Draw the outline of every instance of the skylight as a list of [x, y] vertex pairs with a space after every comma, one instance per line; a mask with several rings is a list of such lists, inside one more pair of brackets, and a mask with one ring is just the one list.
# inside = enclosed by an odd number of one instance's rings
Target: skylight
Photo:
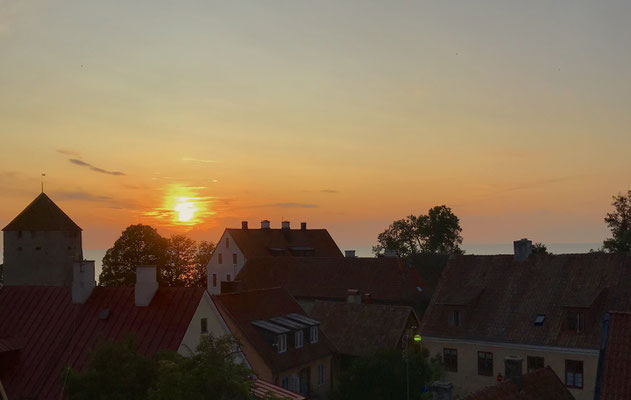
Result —
[[538, 314], [536, 317], [534, 322], [535, 326], [539, 326], [543, 325], [543, 323], [545, 319], [545, 314]]

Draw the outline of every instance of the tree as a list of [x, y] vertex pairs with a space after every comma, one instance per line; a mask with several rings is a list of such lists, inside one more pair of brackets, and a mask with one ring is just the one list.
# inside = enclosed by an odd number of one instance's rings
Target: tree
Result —
[[168, 240], [167, 255], [167, 263], [160, 273], [161, 283], [170, 286], [184, 286], [186, 282], [186, 278], [190, 269], [192, 269], [195, 261], [196, 249], [196, 245], [195, 241], [183, 235], [174, 235]]
[[532, 254], [537, 255], [543, 255], [552, 254], [548, 252], [547, 247], [545, 244], [541, 243], [534, 243], [532, 246]]
[[[333, 399], [338, 400], [373, 400], [405, 399], [407, 391], [406, 362], [401, 350], [389, 349], [379, 351], [372, 356], [357, 358], [347, 370], [342, 373], [333, 393]], [[429, 393], [425, 393], [424, 388], [430, 386], [433, 381], [440, 380], [442, 373], [442, 368], [438, 359], [429, 360], [428, 351], [423, 351], [411, 351], [408, 359], [410, 390], [410, 399], [420, 399], [431, 398]]]
[[200, 241], [197, 246], [197, 249], [195, 255], [195, 261], [193, 267], [190, 271], [187, 279], [189, 283], [188, 286], [206, 287], [207, 283], [207, 270], [206, 268], [216, 248], [215, 243], [206, 241]]
[[139, 352], [132, 337], [119, 342], [106, 342], [96, 349], [86, 370], [81, 372], [67, 368], [61, 377], [65, 384], [65, 392], [69, 400], [107, 399], [158, 400], [186, 399], [199, 400], [206, 399], [229, 400], [250, 400], [255, 398], [251, 391], [253, 383], [251, 379], [252, 372], [243, 365], [234, 362], [234, 356], [237, 348], [235, 340], [230, 336], [215, 338], [209, 334], [200, 344], [196, 352], [187, 358], [173, 351], [161, 352], [152, 356], [145, 356]]
[[629, 190], [626, 195], [620, 194], [613, 196], [613, 200], [612, 205], [615, 210], [607, 214], [604, 220], [612, 232], [612, 237], [606, 239], [603, 243], [603, 249], [608, 252], [612, 253], [623, 252], [627, 252], [631, 251], [631, 190]]
[[463, 254], [459, 246], [462, 242], [461, 234], [462, 230], [459, 223], [459, 218], [445, 205], [432, 207], [426, 215], [411, 215], [404, 219], [394, 221], [388, 228], [378, 235], [378, 245], [373, 246], [373, 251], [376, 255], [385, 250], [396, 250], [400, 256], [407, 256], [417, 254]]
[[105, 286], [129, 286], [135, 283], [136, 266], [144, 265], [155, 265], [159, 271], [163, 269], [168, 259], [168, 255], [167, 251], [169, 244], [168, 240], [159, 235], [156, 229], [146, 225], [138, 224], [127, 227], [115, 242], [113, 247], [107, 250], [102, 262], [103, 269], [99, 277], [99, 284]]

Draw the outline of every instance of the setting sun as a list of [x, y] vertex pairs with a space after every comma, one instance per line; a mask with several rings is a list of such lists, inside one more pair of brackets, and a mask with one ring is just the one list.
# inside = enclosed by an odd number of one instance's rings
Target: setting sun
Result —
[[194, 217], [197, 210], [198, 210], [194, 202], [190, 201], [191, 199], [187, 197], [180, 197], [176, 199], [176, 204], [173, 210], [177, 212], [177, 220], [180, 222], [190, 222]]

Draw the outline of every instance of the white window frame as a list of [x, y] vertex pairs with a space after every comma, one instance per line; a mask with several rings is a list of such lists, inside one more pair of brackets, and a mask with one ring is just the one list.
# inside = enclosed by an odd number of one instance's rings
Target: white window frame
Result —
[[287, 336], [286, 334], [282, 334], [277, 336], [277, 343], [278, 353], [283, 353], [287, 351]]
[[294, 339], [295, 348], [302, 348], [304, 343], [304, 332], [301, 330], [295, 332]]
[[319, 330], [318, 325], [317, 325], [310, 327], [310, 343], [316, 343], [318, 342], [319, 334]]

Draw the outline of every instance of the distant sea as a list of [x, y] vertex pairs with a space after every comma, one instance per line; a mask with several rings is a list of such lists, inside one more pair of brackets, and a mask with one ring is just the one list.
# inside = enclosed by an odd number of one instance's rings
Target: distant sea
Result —
[[[499, 243], [497, 244], [464, 244], [462, 247], [467, 254], [487, 255], [492, 254], [513, 254], [513, 247], [512, 243]], [[603, 243], [546, 243], [548, 251], [555, 254], [578, 253], [587, 253], [592, 249], [597, 250]], [[97, 281], [102, 269], [102, 259], [105, 254], [107, 249], [84, 249], [83, 253], [86, 260], [95, 260], [95, 270]], [[343, 243], [340, 247], [342, 251], [347, 250], [355, 250], [358, 257], [372, 257], [372, 246], [344, 246]], [[0, 260], [2, 259], [0, 253]]]

